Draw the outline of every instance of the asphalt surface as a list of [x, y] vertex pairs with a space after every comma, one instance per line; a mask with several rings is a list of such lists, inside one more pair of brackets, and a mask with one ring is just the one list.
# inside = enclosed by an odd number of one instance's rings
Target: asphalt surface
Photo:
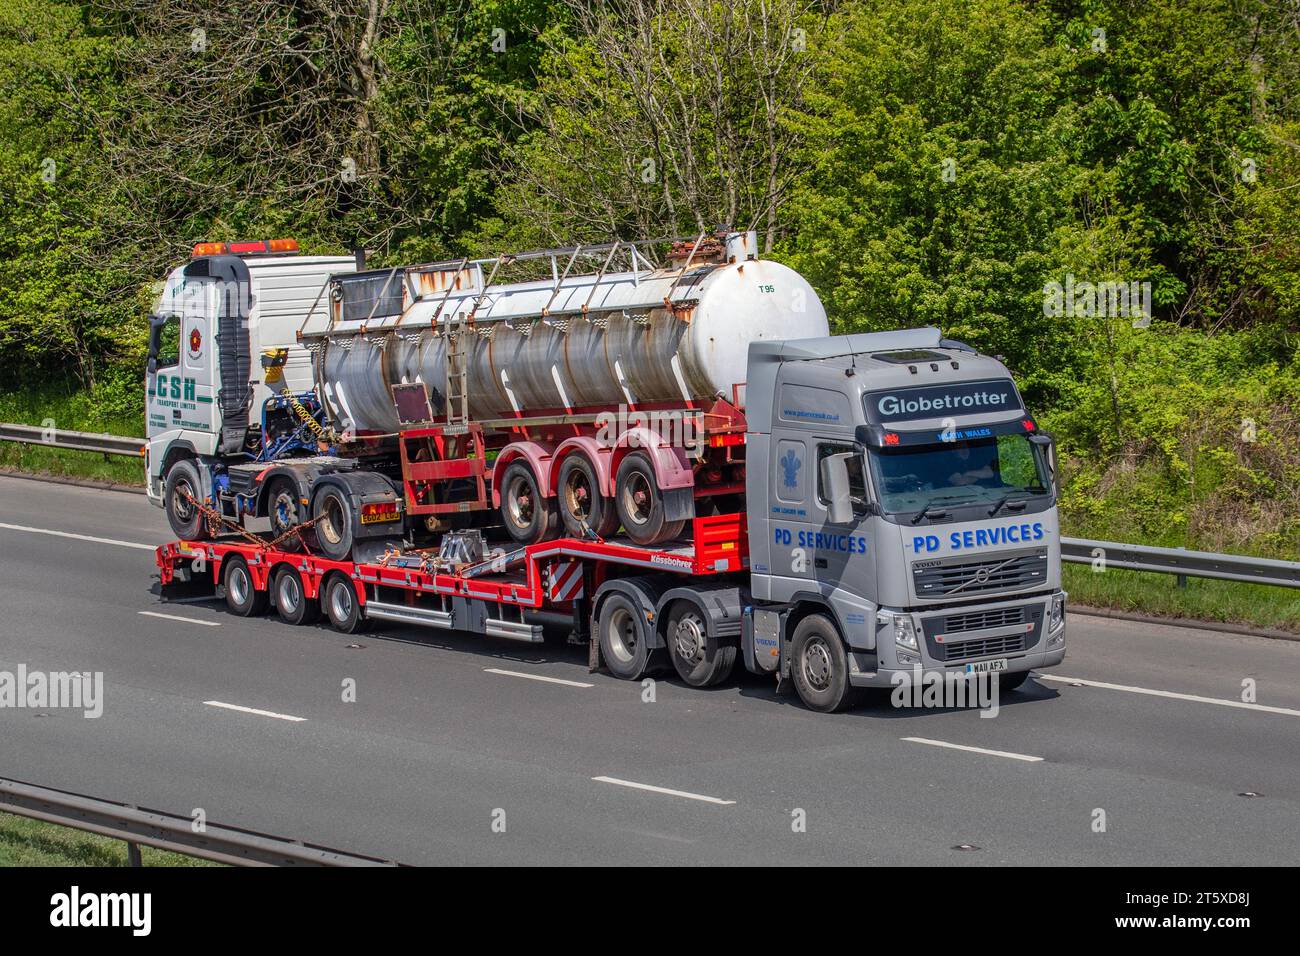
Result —
[[[1006, 696], [994, 719], [973, 710], [897, 710], [884, 695], [848, 715], [820, 716], [775, 693], [772, 681], [741, 673], [720, 688], [700, 692], [663, 675], [652, 689], [587, 672], [585, 650], [391, 626], [353, 639], [321, 627], [290, 627], [273, 618], [239, 619], [216, 600], [163, 604], [150, 549], [170, 537], [163, 514], [140, 496], [0, 477], [0, 671], [103, 671], [104, 715], [89, 720], [79, 711], [0, 708], [0, 776], [180, 813], [202, 808], [209, 820], [415, 864], [1078, 864], [1242, 865], [1300, 863], [1300, 643], [1073, 615], [1066, 662]], [[1256, 682], [1254, 704], [1241, 705], [1245, 680]], [[355, 702], [343, 701], [348, 680], [355, 682]]]

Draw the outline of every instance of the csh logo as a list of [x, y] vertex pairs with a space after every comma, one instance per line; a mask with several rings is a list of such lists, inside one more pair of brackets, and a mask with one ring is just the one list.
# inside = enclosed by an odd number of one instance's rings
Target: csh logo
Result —
[[189, 346], [190, 357], [195, 358], [199, 357], [200, 352], [203, 340], [201, 332], [198, 328], [193, 328], [190, 333], [188, 342]]
[[782, 469], [784, 487], [788, 489], [794, 489], [798, 487], [798, 473], [801, 468], [801, 460], [794, 450], [790, 449], [779, 461]]
[[78, 886], [73, 885], [68, 893], [59, 893], [51, 896], [50, 926], [65, 928], [90, 927], [131, 927], [134, 937], [148, 936], [151, 931], [151, 912], [152, 898], [150, 893], [81, 893]]

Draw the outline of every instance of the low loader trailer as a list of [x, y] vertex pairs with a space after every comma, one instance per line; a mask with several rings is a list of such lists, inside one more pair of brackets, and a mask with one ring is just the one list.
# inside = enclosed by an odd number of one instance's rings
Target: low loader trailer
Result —
[[[154, 329], [179, 326], [182, 372], [151, 358], [150, 394], [171, 401], [186, 362], [203, 371], [196, 418], [182, 398], [150, 433], [149, 488], [181, 538], [156, 552], [163, 586], [188, 582], [221, 588], [231, 613], [247, 616], [271, 609], [291, 625], [324, 619], [345, 634], [375, 622], [432, 627], [537, 643], [554, 624], [590, 647], [590, 664], [632, 681], [669, 665], [688, 686], [724, 682], [737, 664], [790, 684], [808, 708], [828, 713], [849, 707], [863, 690], [926, 675], [987, 675], [1007, 690], [1064, 659], [1066, 630], [1054, 446], [1027, 409], [1004, 364], [931, 328], [830, 337], [822, 308], [800, 276], [755, 258], [753, 234], [727, 234], [700, 263], [704, 237], [675, 251], [675, 265], [651, 268], [636, 248], [600, 247], [601, 271], [575, 277], [577, 253], [547, 252], [552, 278], [496, 285], [495, 265], [456, 263], [330, 276], [326, 324], [296, 336], [301, 345], [263, 349], [247, 319], [275, 285], [232, 307], [213, 279], [271, 267], [229, 254], [199, 257], [179, 275], [173, 306], [155, 317]], [[645, 427], [655, 411], [691, 423], [685, 431]], [[620, 250], [630, 259], [626, 273], [606, 269]], [[246, 521], [263, 517], [271, 531], [251, 532]], [[784, 327], [815, 334], [782, 339]]]

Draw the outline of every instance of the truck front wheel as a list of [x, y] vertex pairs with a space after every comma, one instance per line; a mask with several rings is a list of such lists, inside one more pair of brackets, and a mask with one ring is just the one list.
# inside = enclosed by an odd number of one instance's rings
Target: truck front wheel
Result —
[[179, 539], [190, 541], [204, 540], [209, 537], [207, 524], [201, 511], [195, 503], [203, 500], [201, 476], [194, 460], [186, 458], [175, 462], [167, 472], [164, 483], [164, 505], [170, 527]]
[[797, 694], [809, 709], [824, 713], [839, 712], [853, 705], [859, 697], [850, 683], [847, 652], [835, 626], [824, 614], [812, 614], [799, 621], [792, 639], [790, 670]]
[[737, 648], [733, 645], [721, 645], [715, 637], [709, 635], [706, 622], [700, 608], [690, 601], [680, 600], [672, 606], [667, 623], [666, 642], [673, 665], [681, 679], [692, 687], [707, 687], [721, 683], [729, 676], [735, 663]]

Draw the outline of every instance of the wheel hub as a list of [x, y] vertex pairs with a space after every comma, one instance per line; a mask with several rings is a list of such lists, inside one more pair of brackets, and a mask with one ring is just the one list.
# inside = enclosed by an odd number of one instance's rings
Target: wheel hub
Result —
[[802, 665], [804, 675], [810, 685], [819, 690], [823, 690], [830, 686], [833, 665], [829, 650], [820, 639], [809, 642], [804, 651]]
[[700, 622], [693, 616], [679, 619], [674, 632], [674, 642], [679, 657], [686, 662], [694, 664], [699, 662], [703, 659], [706, 644], [704, 632]]

